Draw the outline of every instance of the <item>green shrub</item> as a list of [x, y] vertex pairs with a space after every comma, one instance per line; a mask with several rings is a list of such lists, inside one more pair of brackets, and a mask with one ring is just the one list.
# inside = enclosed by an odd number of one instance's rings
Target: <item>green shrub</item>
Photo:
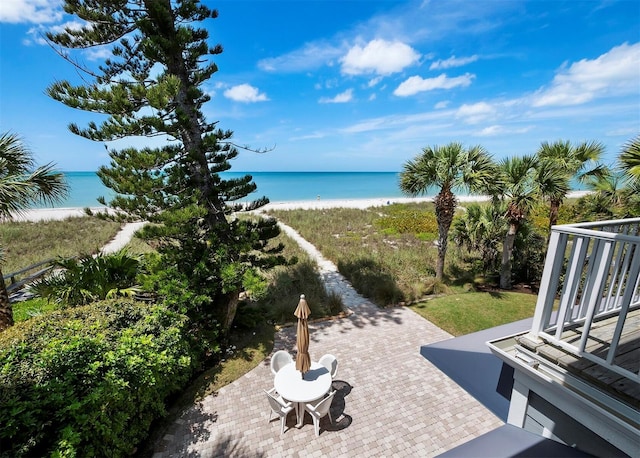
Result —
[[164, 415], [166, 398], [184, 386], [192, 374], [191, 350], [184, 336], [188, 319], [163, 307], [120, 299], [57, 311], [17, 324], [0, 335], [0, 457], [41, 456], [127, 456], [134, 452], [136, 447], [147, 435], [152, 421]]
[[424, 234], [424, 238], [432, 240], [438, 235], [438, 227], [436, 217], [433, 212], [422, 210], [417, 210], [403, 209], [401, 210], [393, 211], [390, 215], [382, 217], [375, 222], [382, 229], [383, 233], [388, 234], [408, 233], [413, 234]]
[[79, 259], [60, 259], [54, 264], [60, 270], [38, 281], [30, 287], [37, 296], [43, 297], [58, 303], [64, 303], [70, 305], [80, 305], [99, 300], [121, 296], [131, 296], [139, 290], [135, 286], [138, 267], [140, 262], [137, 256], [130, 256], [125, 249], [111, 254], [101, 254], [95, 257], [87, 255]]

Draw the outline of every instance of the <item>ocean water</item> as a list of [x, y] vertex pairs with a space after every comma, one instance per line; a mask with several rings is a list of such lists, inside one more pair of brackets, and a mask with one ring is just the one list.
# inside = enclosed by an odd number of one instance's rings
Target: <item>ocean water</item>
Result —
[[[403, 196], [398, 185], [399, 173], [395, 172], [225, 172], [220, 175], [225, 179], [242, 177], [247, 174], [251, 175], [257, 186], [257, 191], [249, 195], [246, 200], [250, 200], [265, 196], [272, 202], [282, 202], [321, 199], [325, 200], [336, 199], [390, 198]], [[100, 196], [104, 196], [108, 201], [114, 194], [109, 188], [105, 187], [97, 176], [95, 172], [63, 172], [70, 187], [69, 197], [63, 202], [55, 206], [59, 208], [70, 207], [95, 207], [100, 206], [96, 199]]]
[[[248, 196], [245, 200], [250, 200], [265, 196], [272, 202], [285, 202], [307, 200], [318, 200], [388, 198], [407, 197], [399, 190], [399, 172], [226, 172], [221, 174], [223, 178], [238, 178], [250, 174], [257, 186], [257, 191]], [[56, 206], [57, 208], [74, 207], [95, 207], [100, 206], [96, 199], [103, 195], [108, 201], [114, 194], [109, 188], [105, 187], [94, 172], [63, 172], [70, 187], [70, 193], [67, 199]], [[438, 192], [437, 188], [428, 189], [425, 195], [432, 196]], [[572, 183], [574, 190], [582, 189], [576, 183]]]

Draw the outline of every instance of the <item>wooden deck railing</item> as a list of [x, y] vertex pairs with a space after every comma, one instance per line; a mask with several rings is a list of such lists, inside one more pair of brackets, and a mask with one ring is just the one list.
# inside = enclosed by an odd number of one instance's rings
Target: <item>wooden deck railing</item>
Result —
[[[617, 364], [616, 358], [622, 345], [629, 345], [621, 340], [638, 339], [637, 330], [625, 328], [625, 321], [629, 312], [640, 307], [640, 218], [553, 226], [551, 232], [545, 264], [532, 327], [528, 337], [535, 341], [543, 340], [575, 355], [635, 381], [640, 381], [640, 375]], [[612, 333], [607, 336], [589, 336], [593, 325], [601, 319], [615, 320]], [[571, 333], [572, 339], [565, 338]]]
[[55, 260], [52, 258], [29, 266], [20, 270], [8, 274], [3, 276], [7, 287], [7, 292], [10, 294], [22, 288], [28, 284], [41, 277], [53, 269], [53, 265]]

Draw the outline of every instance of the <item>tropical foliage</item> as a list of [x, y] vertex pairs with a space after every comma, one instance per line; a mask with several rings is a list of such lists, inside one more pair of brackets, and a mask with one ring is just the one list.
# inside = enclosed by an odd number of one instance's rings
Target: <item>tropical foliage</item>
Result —
[[601, 219], [640, 216], [640, 135], [628, 141], [624, 146], [617, 157], [617, 163], [612, 167], [605, 167], [600, 174], [587, 178], [586, 183], [592, 193], [583, 199], [584, 211], [596, 215]]
[[[36, 203], [43, 203], [52, 204], [62, 199], [66, 196], [68, 189], [62, 174], [54, 169], [54, 165], [50, 163], [43, 166], [36, 167], [32, 153], [17, 135], [10, 133], [3, 133], [0, 137], [0, 220], [10, 218], [12, 214], [19, 213]], [[0, 332], [14, 323], [12, 310], [1, 268], [0, 270]]]
[[114, 298], [118, 296], [132, 296], [139, 290], [136, 286], [136, 279], [140, 261], [138, 257], [129, 255], [125, 250], [110, 254], [100, 254], [96, 256], [84, 256], [78, 259], [58, 259], [54, 265], [57, 269], [50, 275], [33, 284], [31, 288], [37, 295], [65, 305], [82, 305], [99, 300]]
[[640, 134], [634, 138], [628, 141], [624, 146], [619, 157], [620, 167], [625, 174], [628, 180], [632, 182], [636, 182], [640, 181]]
[[469, 254], [478, 252], [482, 265], [482, 271], [486, 274], [498, 271], [500, 263], [500, 246], [506, 233], [506, 228], [504, 217], [507, 205], [502, 202], [498, 201], [492, 204], [471, 204], [465, 207], [465, 211], [460, 216], [454, 220], [451, 236], [452, 241], [459, 247], [464, 247]]
[[503, 159], [500, 163], [500, 179], [499, 198], [505, 201], [507, 207], [504, 217], [507, 223], [508, 227], [503, 243], [500, 278], [500, 289], [511, 289], [511, 273], [514, 244], [518, 231], [526, 219], [538, 196], [537, 184], [535, 180], [537, 161], [534, 156], [516, 156]]
[[495, 184], [496, 170], [490, 155], [480, 146], [474, 146], [466, 150], [461, 143], [452, 143], [442, 146], [426, 147], [416, 158], [405, 163], [400, 178], [400, 189], [406, 194], [414, 196], [426, 193], [430, 187], [436, 187], [440, 189], [434, 200], [436, 217], [438, 222], [438, 257], [436, 267], [436, 279], [441, 280], [443, 277], [449, 230], [454, 217], [457, 201], [454, 192], [459, 189], [475, 192], [487, 192]]
[[543, 142], [537, 152], [538, 166], [538, 176], [536, 180], [540, 189], [540, 194], [550, 202], [549, 219], [549, 227], [557, 223], [559, 208], [571, 187], [571, 180], [575, 179], [579, 182], [584, 183], [591, 178], [601, 176], [604, 170], [600, 160], [604, 147], [600, 142], [583, 142], [574, 146], [568, 141], [559, 140], [552, 143]]

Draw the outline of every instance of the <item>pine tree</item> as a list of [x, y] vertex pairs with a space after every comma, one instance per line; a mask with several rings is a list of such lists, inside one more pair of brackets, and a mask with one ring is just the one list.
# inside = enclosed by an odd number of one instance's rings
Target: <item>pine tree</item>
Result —
[[220, 173], [230, 169], [230, 160], [238, 156], [238, 148], [232, 141], [232, 133], [205, 119], [202, 108], [210, 98], [201, 87], [218, 69], [211, 56], [222, 53], [222, 46], [208, 46], [208, 31], [196, 24], [219, 14], [194, 0], [65, 0], [65, 11], [85, 21], [82, 28], [67, 28], [61, 33], [48, 33], [47, 37], [60, 54], [78, 66], [71, 52], [97, 46], [110, 46], [112, 56], [95, 70], [82, 67], [86, 75], [84, 84], [74, 85], [67, 81], [57, 81], [47, 89], [51, 97], [71, 107], [108, 116], [101, 124], [90, 122], [84, 129], [73, 123], [69, 127], [73, 133], [95, 141], [106, 142], [134, 136], [158, 137], [163, 141], [160, 147], [109, 149], [110, 165], [101, 167], [98, 173], [103, 182], [118, 195], [106, 204], [133, 217], [156, 223], [148, 226], [144, 235], [158, 240], [165, 267], [172, 270], [199, 299], [191, 314], [206, 325], [215, 324], [208, 318], [214, 318], [227, 331], [234, 317], [243, 280], [251, 272], [283, 263], [281, 248], [268, 243], [280, 232], [274, 220], [235, 219], [231, 214], [242, 209], [252, 210], [269, 202], [265, 197], [244, 205], [237, 202], [257, 189], [250, 175], [234, 179], [223, 179]]

